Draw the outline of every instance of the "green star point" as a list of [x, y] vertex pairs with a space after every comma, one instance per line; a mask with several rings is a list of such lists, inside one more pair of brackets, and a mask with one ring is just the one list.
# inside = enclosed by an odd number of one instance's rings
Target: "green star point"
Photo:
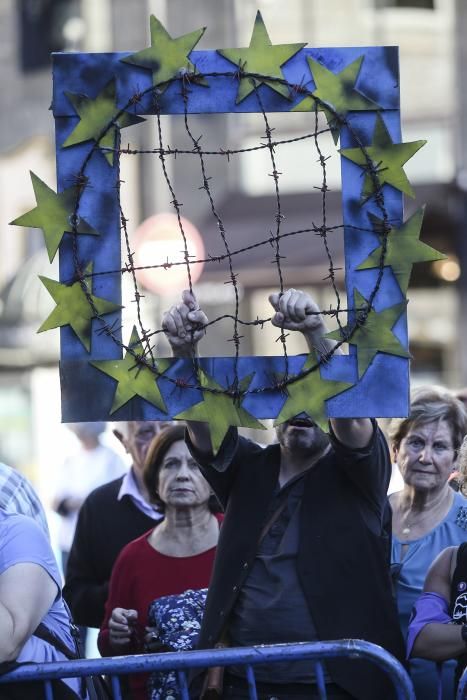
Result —
[[[245, 427], [257, 429], [265, 429], [264, 425], [251, 414], [244, 409], [231, 397], [224, 393], [214, 393], [210, 391], [203, 391], [203, 400], [175, 416], [175, 420], [188, 420], [199, 421], [208, 423], [213, 453], [216, 455], [230, 426]], [[202, 389], [215, 389], [225, 393], [224, 388], [213, 379], [200, 369], [198, 375], [199, 382]], [[246, 381], [242, 380], [241, 386], [245, 391], [251, 382], [252, 374]]]
[[152, 74], [153, 85], [161, 86], [179, 75], [181, 70], [195, 71], [195, 67], [187, 58], [205, 32], [206, 26], [174, 39], [168, 33], [164, 26], [155, 16], [151, 15], [150, 22], [151, 44], [150, 48], [134, 53], [121, 61], [151, 70]]
[[[403, 169], [403, 165], [422, 147], [426, 144], [425, 140], [403, 143], [393, 143], [382, 118], [378, 114], [376, 122], [371, 145], [363, 147], [341, 149], [339, 153], [364, 169], [368, 168], [368, 157], [376, 170], [380, 186], [387, 184], [411, 197], [415, 196], [408, 179]], [[375, 191], [375, 185], [371, 175], [368, 171], [365, 175], [362, 194], [365, 199], [371, 197]]]
[[[302, 413], [306, 413], [324, 431], [328, 431], [328, 418], [326, 408], [326, 401], [331, 398], [351, 388], [354, 384], [324, 379], [321, 376], [318, 368], [294, 382], [287, 385], [286, 390], [288, 396], [280, 412], [274, 422], [275, 426], [292, 419]], [[311, 353], [307, 358], [302, 368], [302, 372], [311, 368], [317, 361], [315, 354]]]
[[[404, 301], [378, 312], [371, 308], [364, 324], [356, 328], [349, 343], [357, 347], [358, 367], [359, 379], [363, 376], [376, 355], [380, 352], [409, 359], [410, 355], [392, 331], [392, 328], [405, 310], [408, 302]], [[354, 306], [356, 310], [361, 308], [369, 302], [355, 288], [354, 293]], [[342, 341], [341, 331], [338, 329], [327, 334], [326, 338]], [[348, 325], [345, 330], [349, 329]]]
[[239, 87], [236, 102], [238, 104], [254, 91], [255, 87], [263, 84], [267, 85], [285, 98], [290, 99], [290, 92], [287, 85], [277, 82], [277, 78], [284, 80], [284, 75], [282, 71], [282, 66], [307, 44], [305, 43], [285, 44], [273, 45], [270, 39], [260, 12], [258, 11], [256, 16], [252, 35], [249, 47], [245, 48], [235, 48], [218, 50], [218, 53], [245, 72], [262, 76], [253, 78], [245, 77], [240, 77]]
[[[37, 331], [38, 333], [55, 328], [69, 325], [75, 333], [87, 351], [90, 352], [92, 321], [97, 315], [104, 315], [118, 310], [122, 306], [91, 294], [91, 289], [89, 291], [95, 310], [91, 306], [79, 280], [69, 286], [46, 277], [38, 276], [56, 303], [56, 307]], [[85, 275], [92, 274], [92, 262], [85, 268]], [[89, 290], [89, 283], [86, 278], [85, 283]]]
[[378, 109], [378, 105], [366, 97], [355, 88], [364, 56], [360, 56], [340, 72], [336, 74], [311, 57], [307, 57], [308, 64], [316, 87], [311, 96], [309, 94], [290, 111], [322, 111], [325, 115], [335, 143], [339, 140], [339, 122], [338, 117], [344, 117], [349, 111], [365, 111]]
[[[34, 192], [36, 200], [36, 207], [12, 221], [9, 224], [42, 229], [50, 263], [52, 262], [58, 249], [64, 234], [72, 232], [71, 218], [75, 209], [78, 192], [78, 188], [73, 186], [58, 194], [50, 188], [34, 173], [30, 172]], [[99, 235], [98, 231], [93, 228], [83, 219], [79, 219], [76, 228], [77, 234]]]
[[[397, 280], [402, 293], [405, 297], [409, 284], [413, 263], [428, 262], [445, 259], [447, 256], [419, 240], [425, 208], [421, 206], [400, 228], [393, 228], [388, 232], [384, 265], [391, 267], [393, 273]], [[355, 269], [360, 270], [379, 268], [382, 254], [382, 245], [380, 245]], [[382, 221], [372, 216], [375, 230], [381, 230]]]
[[[144, 349], [135, 326], [131, 335], [129, 346], [132, 352], [127, 350], [124, 359], [95, 361], [89, 364], [117, 381], [117, 385], [110, 411], [110, 416], [136, 396], [142, 398], [163, 412], [167, 412], [165, 404], [157, 383], [157, 377], [151, 369], [143, 364], [138, 364], [137, 357], [144, 357]], [[156, 368], [161, 374], [167, 370], [173, 362], [169, 359], [159, 359], [156, 364]]]
[[[115, 79], [112, 79], [94, 99], [81, 95], [67, 92], [66, 95], [79, 116], [80, 120], [73, 130], [63, 143], [62, 149], [88, 141], [94, 141], [99, 144], [99, 148], [115, 149], [117, 144], [117, 136], [120, 129], [142, 122], [144, 118], [120, 110], [116, 103]], [[102, 152], [109, 164], [113, 166], [115, 153], [111, 150]]]

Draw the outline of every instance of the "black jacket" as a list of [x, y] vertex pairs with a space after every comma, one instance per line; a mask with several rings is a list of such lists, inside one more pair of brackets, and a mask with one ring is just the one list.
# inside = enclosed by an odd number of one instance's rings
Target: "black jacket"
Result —
[[[391, 586], [388, 563], [388, 536], [383, 524], [387, 505], [386, 495], [391, 469], [386, 442], [379, 430], [375, 430], [370, 446], [362, 450], [349, 450], [334, 439], [331, 451], [308, 472], [300, 512], [300, 541], [297, 561], [298, 573], [320, 640], [352, 638], [363, 639], [383, 646], [402, 661], [405, 651]], [[278, 479], [280, 464], [280, 447], [276, 445], [263, 448], [240, 437], [233, 459], [227, 467], [203, 465], [203, 471], [226, 510], [218, 545], [214, 571], [208, 595], [199, 644], [202, 649], [214, 646], [223, 631], [240, 589], [252, 565], [269, 503]], [[362, 700], [386, 699], [393, 697], [385, 676], [374, 664], [355, 659], [326, 662], [332, 679], [354, 696]], [[190, 446], [199, 462], [201, 456]]]
[[85, 500], [80, 510], [73, 542], [68, 561], [63, 594], [71, 609], [75, 622], [84, 626], [100, 628], [104, 618], [105, 603], [107, 598], [109, 581], [113, 565], [122, 548], [128, 543], [154, 527], [155, 521], [137, 508], [129, 496], [124, 496], [121, 500], [117, 500], [123, 476], [92, 491]]

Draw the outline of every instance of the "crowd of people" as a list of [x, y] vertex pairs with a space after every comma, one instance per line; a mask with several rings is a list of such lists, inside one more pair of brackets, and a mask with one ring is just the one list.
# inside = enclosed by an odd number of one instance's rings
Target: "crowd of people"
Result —
[[[441, 673], [443, 700], [454, 699], [456, 683], [467, 662], [467, 497], [467, 410], [460, 396], [439, 387], [422, 387], [413, 392], [409, 417], [392, 421], [386, 434], [369, 418], [330, 418], [328, 435], [304, 412], [278, 426], [276, 442], [263, 446], [241, 436], [231, 427], [217, 453], [213, 453], [208, 426], [202, 423], [170, 424], [132, 421], [115, 433], [133, 460], [131, 468], [122, 476], [93, 490], [80, 504], [74, 537], [67, 563], [64, 594], [50, 545], [46, 521], [35, 493], [22, 477], [4, 465], [0, 470], [0, 663], [68, 659], [63, 647], [74, 648], [67, 602], [77, 624], [100, 629], [98, 645], [102, 656], [184, 649], [359, 638], [382, 646], [408, 667], [418, 700], [437, 700]], [[348, 657], [325, 661], [325, 678], [329, 700], [389, 700], [396, 696], [386, 675], [374, 664]], [[293, 289], [270, 296], [274, 326], [302, 333], [310, 350], [327, 353], [335, 348], [316, 305], [308, 294]], [[284, 662], [255, 667], [258, 699], [302, 700], [319, 697], [317, 680], [310, 662]], [[193, 357], [209, 321], [193, 295], [184, 291], [181, 301], [164, 314], [163, 326], [175, 358]], [[166, 673], [130, 677], [125, 692], [130, 700], [177, 698], [177, 678]], [[215, 678], [217, 697], [237, 699], [250, 697], [244, 668], [231, 666]], [[77, 678], [56, 683], [60, 697], [81, 697]], [[202, 697], [213, 678], [192, 674], [192, 697]], [[394, 468], [400, 473], [402, 488], [387, 495]], [[14, 685], [0, 689], [0, 698], [16, 698]]]

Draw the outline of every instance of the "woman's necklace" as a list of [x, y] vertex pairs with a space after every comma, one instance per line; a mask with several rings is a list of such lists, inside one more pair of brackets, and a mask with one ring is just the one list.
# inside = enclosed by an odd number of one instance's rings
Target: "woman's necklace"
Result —
[[[414, 528], [419, 528], [427, 522], [431, 520], [437, 520], [437, 517], [434, 517], [435, 513], [439, 513], [439, 511], [443, 511], [443, 514], [447, 506], [447, 501], [451, 501], [451, 495], [450, 491], [446, 491], [446, 497], [442, 501], [435, 509], [429, 508], [423, 512], [418, 514], [418, 517], [409, 523], [405, 523], [401, 531], [402, 536], [409, 536]], [[405, 514], [407, 515], [414, 514], [410, 508]], [[401, 520], [403, 520], [402, 511], [401, 513]]]

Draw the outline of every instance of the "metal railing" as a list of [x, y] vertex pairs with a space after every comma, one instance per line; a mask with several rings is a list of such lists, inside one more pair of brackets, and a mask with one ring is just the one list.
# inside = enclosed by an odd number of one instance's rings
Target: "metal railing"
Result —
[[465, 700], [467, 697], [467, 667], [462, 674], [459, 682], [456, 694], [456, 700]]
[[22, 682], [36, 680], [44, 680], [44, 700], [50, 700], [54, 698], [51, 680], [96, 675], [105, 675], [110, 679], [114, 700], [122, 700], [119, 676], [140, 673], [150, 673], [156, 671], [175, 671], [177, 675], [181, 700], [189, 700], [187, 673], [192, 669], [219, 666], [244, 665], [251, 700], [258, 700], [253, 666], [260, 664], [290, 661], [310, 660], [315, 672], [317, 689], [320, 700], [327, 700], [322, 661], [331, 658], [343, 658], [362, 659], [372, 662], [387, 674], [395, 688], [397, 700], [415, 700], [413, 685], [407, 672], [397, 659], [381, 647], [365, 641], [348, 639], [335, 641], [256, 646], [244, 648], [230, 648], [138, 655], [100, 659], [86, 659], [38, 664], [28, 664], [0, 677], [0, 685], [5, 682]]

